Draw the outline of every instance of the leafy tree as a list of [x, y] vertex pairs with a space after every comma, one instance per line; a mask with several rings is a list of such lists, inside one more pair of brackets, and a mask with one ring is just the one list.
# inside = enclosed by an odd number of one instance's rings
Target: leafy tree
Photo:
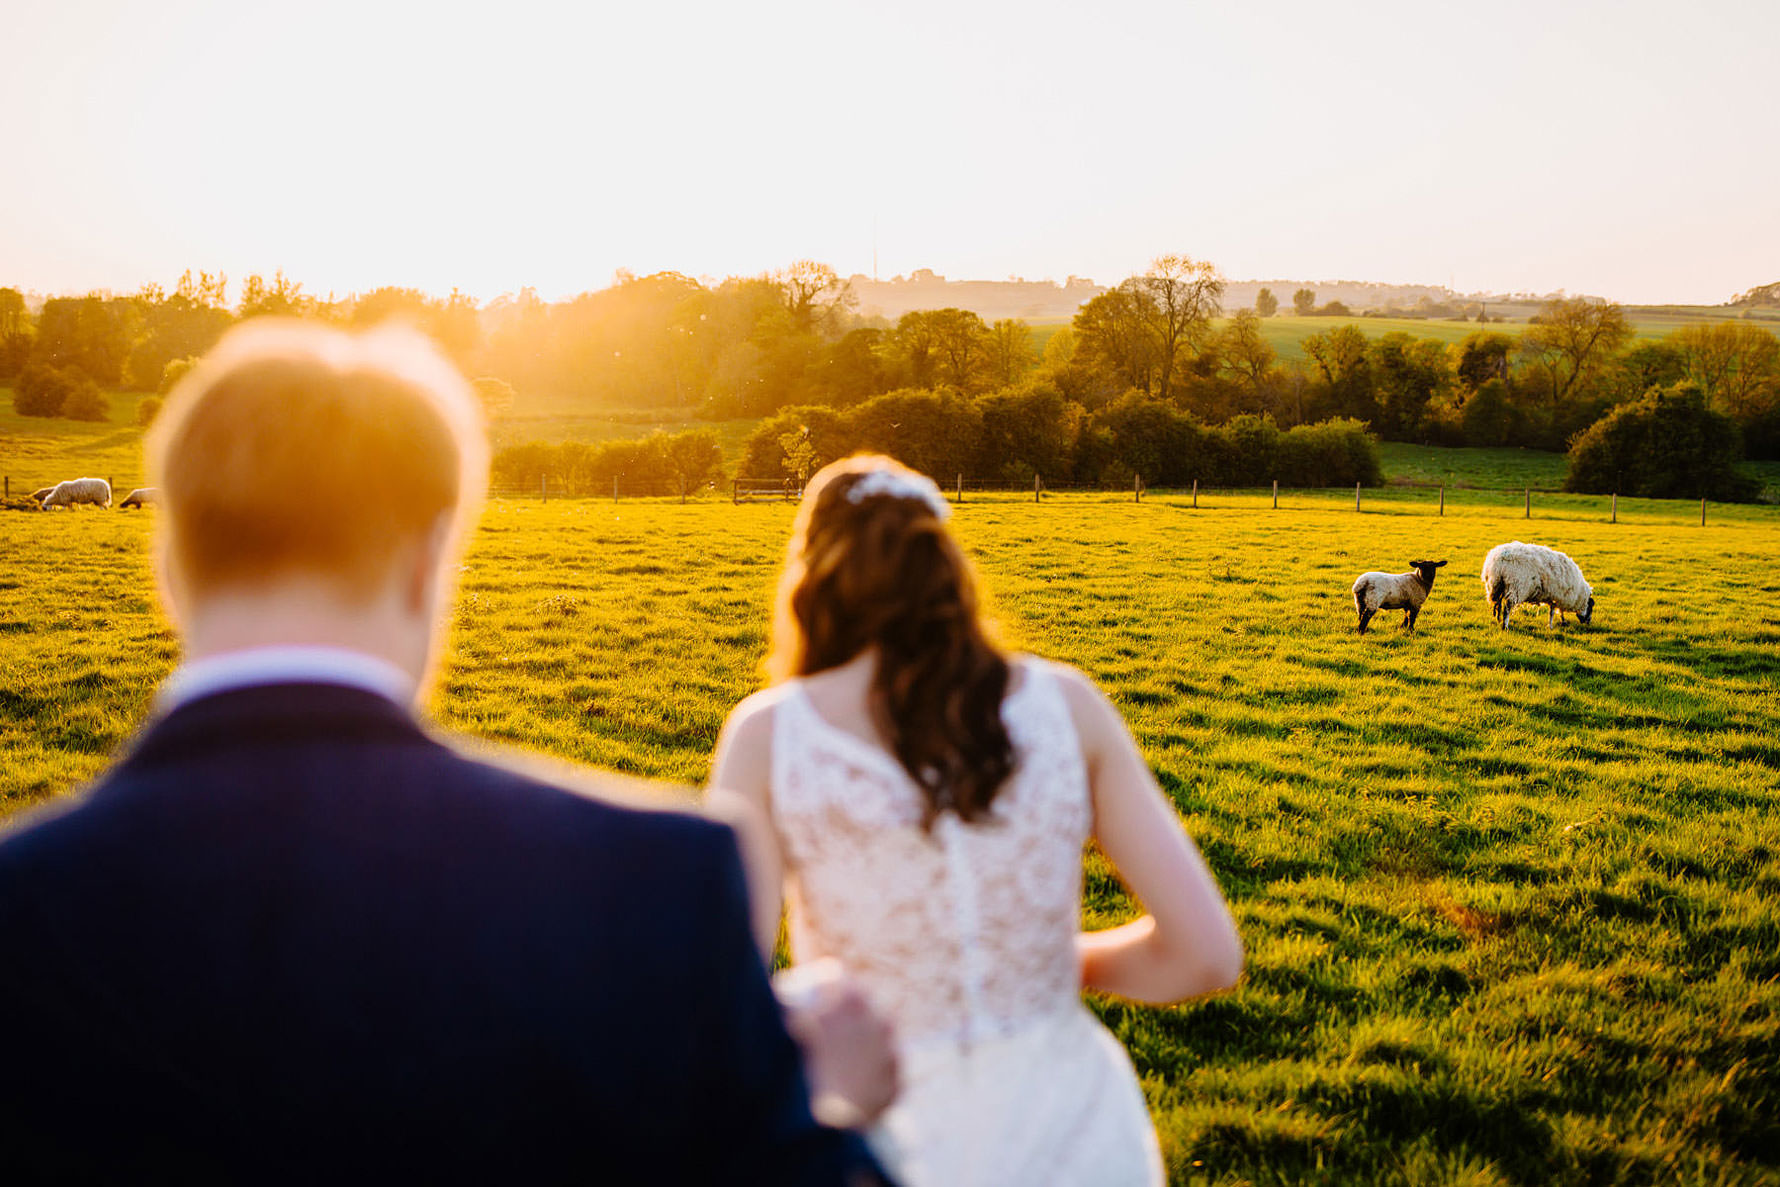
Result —
[[52, 298], [46, 301], [39, 317], [33, 359], [54, 368], [77, 367], [95, 382], [114, 386], [123, 380], [124, 368], [141, 324], [141, 313], [133, 299], [93, 295], [75, 298]]
[[137, 424], [142, 427], [148, 427], [153, 423], [164, 405], [161, 396], [146, 396], [137, 405]]
[[0, 288], [0, 335], [10, 334], [22, 330], [25, 326], [29, 315], [23, 294], [15, 288]]
[[1602, 370], [1597, 386], [1611, 403], [1616, 404], [1638, 399], [1654, 387], [1669, 387], [1685, 377], [1685, 368], [1680, 354], [1670, 342], [1656, 340], [1639, 340], [1632, 343], [1607, 367]]
[[938, 366], [938, 323], [934, 315], [938, 311], [911, 311], [901, 316], [892, 334], [888, 353], [896, 360], [900, 377], [907, 386], [929, 389], [934, 384]]
[[823, 367], [822, 383], [830, 401], [840, 405], [852, 405], [888, 390], [885, 355], [889, 348], [886, 331], [873, 327], [858, 327], [850, 331], [827, 349]]
[[1212, 336], [1213, 320], [1218, 316], [1225, 283], [1212, 264], [1180, 255], [1165, 255], [1154, 260], [1149, 271], [1133, 280], [1138, 289], [1148, 298], [1146, 312], [1150, 335], [1154, 342], [1159, 396], [1166, 401], [1171, 396], [1183, 354], [1198, 355]]
[[1392, 332], [1369, 343], [1367, 360], [1378, 408], [1378, 417], [1375, 424], [1380, 435], [1389, 440], [1418, 440], [1427, 418], [1430, 402], [1446, 389], [1451, 379], [1445, 345], [1432, 339], [1415, 339], [1403, 332]]
[[994, 343], [988, 328], [978, 314], [963, 309], [947, 308], [930, 312], [928, 321], [931, 331], [934, 355], [937, 363], [935, 377], [939, 382], [966, 392], [979, 390], [986, 385]]
[[1302, 317], [1310, 316], [1314, 313], [1316, 306], [1316, 296], [1314, 291], [1308, 288], [1301, 288], [1293, 294], [1293, 308], [1296, 315]]
[[1460, 342], [1451, 346], [1452, 369], [1459, 382], [1469, 389], [1476, 390], [1491, 379], [1506, 379], [1508, 374], [1508, 360], [1515, 347], [1515, 340], [1506, 333], [1479, 330], [1471, 332]]
[[195, 276], [189, 270], [183, 273], [172, 294], [167, 294], [157, 285], [146, 286], [134, 299], [143, 319], [143, 333], [130, 353], [127, 369], [129, 385], [136, 390], [155, 391], [163, 380], [167, 365], [174, 360], [200, 356], [209, 350], [234, 320], [223, 302], [227, 282], [225, 276], [200, 272]]
[[241, 320], [257, 316], [300, 316], [308, 312], [314, 304], [313, 300], [302, 295], [302, 284], [289, 281], [279, 269], [269, 285], [260, 274], [250, 274], [243, 283], [241, 298], [236, 313]]
[[1262, 287], [1257, 293], [1254, 305], [1255, 313], [1262, 318], [1273, 317], [1277, 311], [1279, 303], [1277, 297], [1271, 292], [1270, 288]]
[[1605, 367], [1632, 335], [1621, 306], [1579, 297], [1554, 299], [1545, 303], [1522, 337], [1521, 352], [1542, 380], [1542, 386], [1549, 404], [1554, 406], [1567, 399], [1580, 383]]
[[1674, 348], [1686, 377], [1699, 387], [1710, 404], [1720, 407], [1740, 422], [1750, 419], [1772, 405], [1780, 394], [1780, 339], [1764, 328], [1735, 322], [1682, 326], [1665, 339]]
[[1367, 338], [1356, 326], [1342, 325], [1325, 332], [1310, 335], [1300, 344], [1313, 365], [1320, 381], [1312, 398], [1312, 408], [1319, 416], [1345, 416], [1373, 423], [1378, 415], [1369, 366]]
[[1258, 398], [1266, 389], [1278, 354], [1261, 332], [1260, 318], [1267, 315], [1244, 309], [1236, 312], [1225, 326], [1220, 336], [1217, 353], [1223, 370]]
[[1334, 317], [1353, 317], [1352, 310], [1344, 303], [1337, 300], [1329, 303], [1314, 311], [1317, 316]]
[[1617, 493], [1654, 498], [1703, 497], [1727, 501], [1745, 501], [1754, 497], [1758, 484], [1738, 472], [1736, 465], [1742, 455], [1741, 436], [1733, 420], [1711, 409], [1698, 384], [1685, 380], [1666, 389], [1654, 390], [1638, 401], [1619, 406], [1581, 434], [1571, 448], [1565, 490], [1589, 493]]
[[1149, 332], [1154, 308], [1147, 292], [1128, 281], [1089, 300], [1077, 312], [1072, 323], [1076, 344], [1075, 357], [1094, 367], [1111, 373], [1123, 388], [1149, 392], [1160, 361], [1157, 345]]
[[1032, 367], [1034, 355], [1030, 325], [1020, 319], [999, 319], [989, 326], [989, 372], [995, 386], [1006, 388], [1018, 383]]
[[837, 328], [840, 316], [857, 301], [848, 283], [842, 280], [831, 266], [811, 260], [801, 260], [773, 275], [772, 280], [780, 287], [785, 308], [791, 317], [794, 328], [800, 332], [829, 332]]
[[1464, 403], [1460, 413], [1460, 424], [1465, 445], [1490, 447], [1506, 445], [1512, 438], [1515, 425], [1515, 411], [1508, 398], [1506, 384], [1502, 378], [1492, 378], [1485, 381]]

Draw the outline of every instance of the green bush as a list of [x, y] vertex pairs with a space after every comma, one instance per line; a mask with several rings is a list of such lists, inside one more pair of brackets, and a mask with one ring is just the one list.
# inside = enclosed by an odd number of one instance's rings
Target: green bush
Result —
[[137, 425], [144, 427], [150, 426], [157, 416], [163, 405], [163, 400], [157, 396], [150, 396], [142, 399], [137, 407]]
[[616, 480], [621, 495], [686, 495], [722, 478], [720, 445], [715, 432], [704, 428], [671, 435], [658, 432], [646, 438], [609, 440], [593, 444], [572, 441], [557, 444], [527, 442], [497, 450], [490, 466], [493, 486], [518, 494], [542, 493], [547, 478], [549, 494], [569, 496], [611, 495]]
[[82, 375], [81, 382], [76, 382], [63, 404], [62, 414], [65, 418], [82, 421], [101, 422], [109, 420], [110, 400], [91, 380]]
[[1735, 468], [1742, 455], [1741, 435], [1734, 420], [1709, 408], [1700, 387], [1688, 380], [1663, 389], [1654, 389], [1642, 399], [1618, 407], [1579, 435], [1569, 453], [1569, 467], [1564, 486], [1567, 491], [1658, 498], [1709, 498], [1721, 501], [1749, 501], [1755, 498], [1760, 486]]
[[1294, 426], [1280, 438], [1279, 479], [1283, 485], [1306, 488], [1355, 485], [1375, 486], [1382, 482], [1382, 473], [1375, 440], [1363, 422], [1352, 419], [1333, 419], [1313, 424]]
[[109, 400], [90, 377], [76, 367], [55, 368], [42, 364], [34, 364], [21, 371], [15, 386], [14, 407], [18, 415], [42, 417], [65, 417], [78, 420], [103, 421], [109, 414]]
[[157, 388], [157, 395], [164, 396], [188, 373], [197, 366], [199, 359], [194, 356], [171, 359], [163, 367]]

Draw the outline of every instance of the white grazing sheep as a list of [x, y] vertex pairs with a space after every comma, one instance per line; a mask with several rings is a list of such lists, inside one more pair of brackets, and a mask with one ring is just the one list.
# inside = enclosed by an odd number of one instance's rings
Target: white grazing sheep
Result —
[[134, 507], [139, 509], [149, 505], [154, 505], [159, 503], [158, 488], [135, 488], [118, 505], [120, 510]]
[[1487, 554], [1481, 573], [1481, 580], [1495, 619], [1504, 630], [1508, 627], [1511, 614], [1518, 605], [1545, 604], [1549, 607], [1548, 626], [1566, 611], [1576, 614], [1582, 625], [1590, 624], [1595, 604], [1592, 589], [1573, 560], [1563, 553], [1541, 545], [1513, 541], [1495, 547]]
[[1363, 573], [1353, 582], [1352, 591], [1358, 616], [1358, 633], [1364, 634], [1370, 621], [1380, 609], [1405, 609], [1403, 627], [1412, 630], [1421, 607], [1434, 583], [1437, 569], [1448, 564], [1446, 560], [1435, 562], [1418, 560], [1410, 562], [1412, 571], [1398, 575], [1375, 571]]
[[58, 483], [42, 501], [42, 507], [46, 510], [57, 507], [72, 507], [79, 504], [88, 503], [104, 508], [109, 508], [112, 500], [111, 488], [107, 480], [96, 478], [81, 478]]

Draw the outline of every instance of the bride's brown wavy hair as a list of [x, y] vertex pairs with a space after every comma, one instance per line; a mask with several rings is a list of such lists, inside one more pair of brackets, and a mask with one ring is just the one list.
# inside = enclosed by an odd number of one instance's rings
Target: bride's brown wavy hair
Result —
[[849, 494], [867, 473], [886, 469], [925, 482], [891, 458], [860, 454], [828, 465], [810, 480], [797, 515], [778, 596], [768, 669], [775, 680], [808, 675], [841, 665], [876, 646], [879, 660], [870, 692], [870, 712], [895, 756], [925, 797], [924, 825], [948, 809], [967, 822], [982, 819], [1016, 763], [1014, 749], [1000, 712], [1010, 677], [1006, 656], [990, 639], [979, 616], [975, 581], [968, 561], [927, 500], [877, 492], [855, 500]]

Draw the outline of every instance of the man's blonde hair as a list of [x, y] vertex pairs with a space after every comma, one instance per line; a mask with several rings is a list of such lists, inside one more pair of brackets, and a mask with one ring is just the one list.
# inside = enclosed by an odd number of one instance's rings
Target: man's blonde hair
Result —
[[232, 330], [174, 388], [146, 440], [150, 478], [162, 491], [164, 546], [175, 572], [194, 594], [260, 585], [298, 574], [330, 580], [349, 598], [368, 599], [388, 580], [397, 547], [430, 531], [446, 515], [458, 539], [485, 494], [489, 450], [478, 403], [460, 374], [427, 338], [411, 330], [386, 327], [356, 334], [303, 322], [259, 318]]

